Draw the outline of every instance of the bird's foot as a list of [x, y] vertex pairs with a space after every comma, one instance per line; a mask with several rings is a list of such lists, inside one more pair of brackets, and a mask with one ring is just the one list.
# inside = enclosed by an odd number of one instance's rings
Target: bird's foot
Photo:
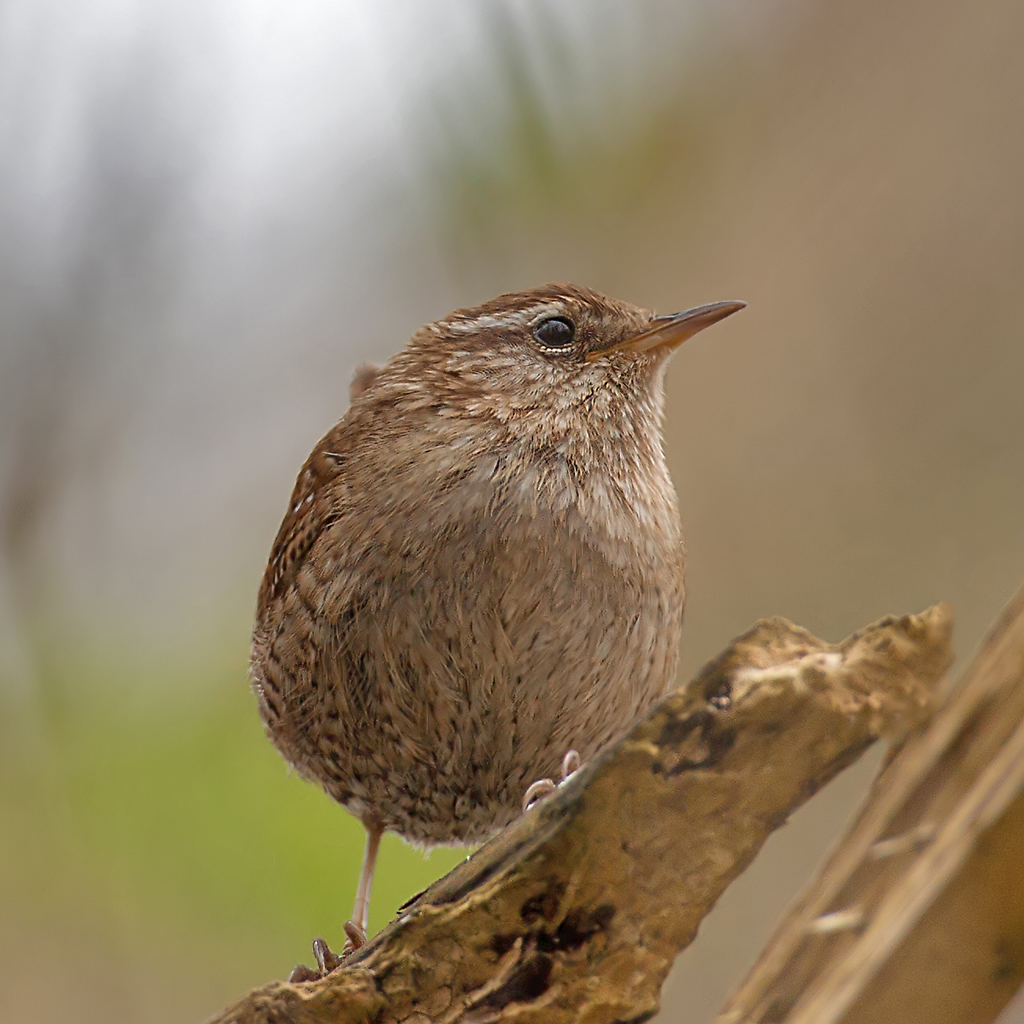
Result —
[[576, 750], [570, 748], [563, 757], [561, 765], [561, 779], [558, 785], [550, 778], [539, 779], [530, 785], [524, 794], [523, 801], [523, 812], [527, 811], [534, 803], [548, 795], [564, 783], [579, 770], [581, 763], [580, 756]]
[[344, 948], [343, 956], [347, 956], [351, 953], [360, 948], [366, 944], [367, 938], [364, 928], [352, 920], [347, 920], [344, 925], [344, 930], [347, 938]]
[[313, 954], [319, 969], [314, 969], [302, 964], [296, 966], [289, 976], [289, 983], [304, 983], [318, 980], [329, 974], [342, 964], [347, 957], [366, 943], [366, 932], [354, 921], [347, 921], [344, 926], [346, 941], [341, 954], [336, 954], [331, 951], [326, 941], [321, 937], [314, 938], [312, 945]]
[[561, 766], [561, 783], [564, 784], [573, 775], [578, 771], [581, 766], [581, 761], [579, 753], [574, 749], [570, 749], [564, 754]]
[[528, 810], [532, 805], [543, 797], [554, 791], [557, 787], [553, 780], [549, 778], [542, 778], [532, 783], [524, 793], [522, 807], [524, 812]]
[[297, 984], [313, 982], [319, 979], [319, 972], [311, 968], [304, 964], [298, 964], [293, 968], [288, 977], [289, 984]]

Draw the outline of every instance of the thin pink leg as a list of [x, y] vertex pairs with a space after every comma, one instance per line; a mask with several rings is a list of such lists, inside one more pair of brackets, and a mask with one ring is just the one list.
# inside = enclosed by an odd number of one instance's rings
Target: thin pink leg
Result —
[[364, 942], [368, 923], [368, 913], [375, 865], [384, 828], [377, 820], [368, 816], [362, 820], [367, 834], [367, 838], [362, 869], [355, 900], [351, 923], [356, 926]]

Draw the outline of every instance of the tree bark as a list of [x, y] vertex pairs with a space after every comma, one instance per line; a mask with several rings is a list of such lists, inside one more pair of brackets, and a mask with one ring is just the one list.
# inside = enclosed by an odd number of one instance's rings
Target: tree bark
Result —
[[718, 1017], [716, 1024], [858, 1024], [893, 1021], [902, 1024], [986, 1024], [994, 1019], [1024, 980], [1024, 590], [1005, 611], [928, 729], [909, 738], [884, 767], [857, 819], [795, 908], [787, 915], [748, 978]]

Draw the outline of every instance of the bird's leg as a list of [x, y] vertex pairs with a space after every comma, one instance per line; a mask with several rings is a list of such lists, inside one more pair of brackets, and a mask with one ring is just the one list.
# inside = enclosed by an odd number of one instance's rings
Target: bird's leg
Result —
[[366, 830], [367, 838], [362, 868], [351, 920], [346, 922], [345, 929], [348, 940], [345, 947], [351, 946], [353, 950], [358, 948], [365, 943], [370, 898], [375, 865], [384, 828], [380, 821], [368, 813], [362, 820]]
[[[523, 801], [523, 811], [528, 810], [533, 803], [554, 791], [557, 787], [554, 781], [548, 777], [536, 781], [529, 786], [524, 794]], [[574, 749], [570, 749], [564, 755], [561, 764], [561, 779], [559, 784], [564, 784], [579, 768], [581, 763], [579, 753]]]
[[367, 836], [362, 868], [356, 895], [352, 919], [345, 922], [346, 943], [340, 955], [333, 953], [324, 939], [318, 936], [313, 942], [313, 952], [319, 971], [314, 970], [300, 964], [290, 973], [289, 982], [302, 983], [316, 980], [327, 975], [341, 964], [346, 956], [365, 945], [370, 895], [375, 865], [384, 827], [374, 816], [367, 814], [362, 820]]

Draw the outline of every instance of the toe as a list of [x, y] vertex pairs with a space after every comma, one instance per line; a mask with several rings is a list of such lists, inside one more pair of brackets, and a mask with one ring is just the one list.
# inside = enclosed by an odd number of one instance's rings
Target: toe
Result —
[[363, 928], [354, 921], [350, 920], [345, 922], [344, 928], [347, 938], [345, 949], [346, 953], [355, 951], [365, 945], [366, 941], [366, 934]]
[[318, 937], [313, 940], [313, 953], [321, 972], [321, 976], [325, 976], [338, 967], [342, 961], [342, 957], [335, 954], [331, 951], [326, 942], [322, 937]]
[[550, 779], [540, 779], [531, 784], [526, 791], [523, 798], [523, 811], [528, 810], [533, 803], [556, 789], [555, 783]]
[[306, 983], [318, 980], [320, 976], [319, 972], [303, 964], [298, 964], [291, 972], [288, 978], [288, 982], [294, 984]]

